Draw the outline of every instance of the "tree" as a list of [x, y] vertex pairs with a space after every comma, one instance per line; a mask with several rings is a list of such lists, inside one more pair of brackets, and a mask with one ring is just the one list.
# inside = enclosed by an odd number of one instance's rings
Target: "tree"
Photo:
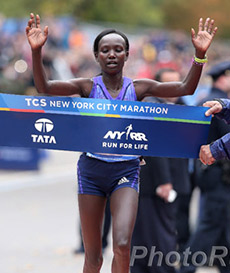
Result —
[[230, 22], [229, 18], [230, 2], [229, 0], [195, 0], [191, 1], [179, 0], [140, 0], [136, 1], [130, 0], [51, 0], [15, 0], [5, 1], [1, 0], [1, 13], [8, 17], [23, 17], [28, 16], [30, 12], [38, 13], [43, 16], [50, 15], [68, 15], [73, 16], [83, 21], [112, 22], [135, 26], [164, 27], [168, 29], [182, 29], [187, 31], [192, 27], [197, 28], [196, 25], [199, 17], [207, 18], [208, 16], [214, 18], [219, 29], [218, 35], [224, 37], [230, 37]]
[[230, 31], [229, 33], [230, 25], [229, 15], [230, 5], [230, 0], [208, 0], [210, 1], [200, 0], [187, 1], [181, 0], [163, 0], [162, 6], [162, 10], [164, 15], [164, 19], [165, 27], [173, 29], [184, 29], [187, 31], [192, 27], [197, 28], [197, 22], [200, 17], [205, 18], [210, 17], [215, 19], [215, 23], [218, 27], [218, 35], [225, 38], [230, 36]]
[[162, 26], [162, 14], [159, 8], [159, 0], [141, 0], [137, 1], [129, 0], [74, 0], [32, 0], [34, 1], [26, 0], [11, 0], [9, 1], [4, 1], [1, 6], [1, 12], [8, 17], [20, 17], [28, 16], [32, 12], [42, 15], [61, 15], [65, 14], [72, 15], [81, 20], [107, 22], [113, 22], [134, 25]]

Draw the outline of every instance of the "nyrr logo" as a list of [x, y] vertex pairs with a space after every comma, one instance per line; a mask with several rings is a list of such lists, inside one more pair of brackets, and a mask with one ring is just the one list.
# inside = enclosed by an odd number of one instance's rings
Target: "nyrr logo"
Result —
[[124, 136], [127, 141], [129, 138], [136, 141], [148, 141], [145, 134], [140, 132], [132, 132], [133, 128], [131, 123], [130, 125], [125, 128], [125, 131], [108, 131], [104, 137], [102, 138], [106, 139], [111, 138], [109, 139], [114, 139], [121, 140], [122, 136]]
[[[42, 119], [38, 119], [35, 123], [34, 126], [38, 132], [43, 133], [48, 133], [52, 131], [54, 127], [54, 125], [52, 121], [48, 119], [44, 118], [40, 118]], [[56, 144], [56, 140], [54, 136], [46, 135], [37, 135], [33, 134], [31, 135], [33, 142], [38, 143], [45, 143], [52, 144], [50, 143]]]

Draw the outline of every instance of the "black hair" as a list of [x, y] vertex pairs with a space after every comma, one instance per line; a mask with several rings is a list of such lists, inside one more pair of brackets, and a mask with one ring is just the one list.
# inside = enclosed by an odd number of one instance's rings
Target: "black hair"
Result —
[[155, 75], [155, 80], [160, 82], [163, 80], [161, 78], [163, 73], [168, 72], [178, 72], [178, 71], [172, 68], [163, 68], [159, 70], [158, 70], [156, 74]]
[[214, 75], [210, 75], [214, 83], [223, 75], [229, 75], [229, 70], [224, 70], [226, 71], [222, 71], [218, 74]]
[[101, 39], [105, 36], [109, 34], [115, 33], [116, 34], [120, 35], [125, 41], [126, 47], [126, 51], [129, 51], [129, 41], [126, 35], [123, 33], [115, 29], [107, 29], [105, 30], [98, 34], [99, 35], [95, 38], [93, 46], [93, 50], [94, 52], [98, 52], [98, 46]]

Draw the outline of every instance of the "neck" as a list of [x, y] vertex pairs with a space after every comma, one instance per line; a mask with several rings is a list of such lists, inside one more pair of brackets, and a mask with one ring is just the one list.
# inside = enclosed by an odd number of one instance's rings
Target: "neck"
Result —
[[123, 77], [121, 73], [119, 74], [114, 75], [102, 74], [102, 78], [105, 85], [108, 91], [115, 92], [120, 91], [121, 87], [122, 89], [123, 81]]

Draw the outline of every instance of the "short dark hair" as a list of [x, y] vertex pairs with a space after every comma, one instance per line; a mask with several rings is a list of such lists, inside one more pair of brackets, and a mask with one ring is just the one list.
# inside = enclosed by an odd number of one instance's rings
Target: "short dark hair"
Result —
[[163, 73], [168, 72], [173, 72], [177, 73], [178, 71], [172, 68], [162, 68], [156, 72], [154, 80], [155, 78], [155, 80], [160, 82], [163, 80], [161, 78]]
[[123, 33], [115, 29], [107, 29], [105, 30], [98, 34], [99, 35], [95, 38], [93, 46], [93, 50], [94, 52], [98, 52], [98, 46], [101, 39], [105, 36], [109, 34], [115, 33], [116, 34], [120, 35], [125, 41], [126, 47], [126, 51], [129, 51], [129, 41], [126, 35]]
[[230, 61], [222, 61], [224, 62], [220, 62], [212, 66], [210, 70], [207, 73], [207, 75], [211, 76], [213, 80], [213, 82], [217, 81], [220, 76], [225, 75], [229, 75], [230, 69]]

